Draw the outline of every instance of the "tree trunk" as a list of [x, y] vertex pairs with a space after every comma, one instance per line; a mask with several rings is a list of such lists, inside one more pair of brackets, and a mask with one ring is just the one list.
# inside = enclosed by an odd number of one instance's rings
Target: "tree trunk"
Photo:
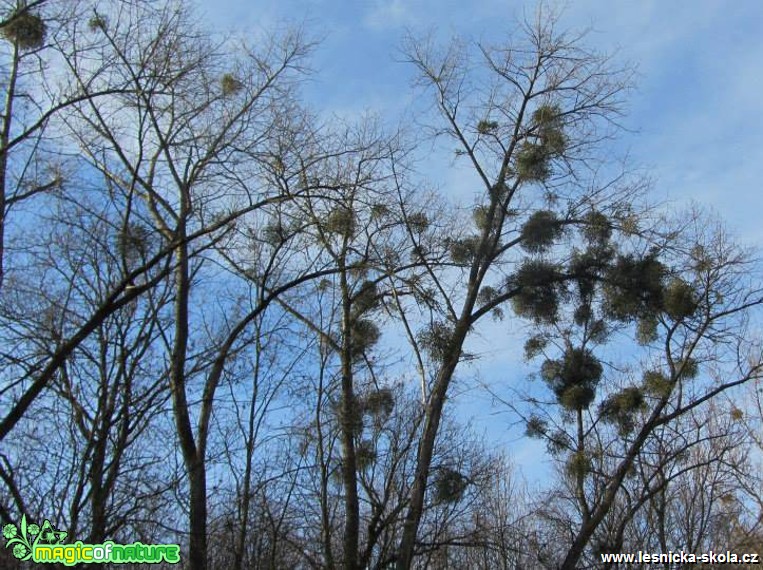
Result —
[[175, 303], [175, 337], [173, 345], [170, 378], [175, 421], [181, 450], [189, 479], [190, 502], [189, 525], [189, 554], [191, 570], [207, 570], [206, 530], [207, 524], [205, 454], [203, 445], [196, 446], [190, 416], [190, 412], [185, 389], [185, 375], [189, 329], [189, 313], [188, 309], [190, 288], [188, 252], [185, 242], [185, 228], [181, 225], [178, 231], [178, 239], [183, 245], [179, 246], [176, 251], [177, 267], [175, 275], [177, 289]]
[[6, 97], [0, 129], [0, 288], [2, 288], [4, 276], [4, 250], [6, 199], [7, 192], [8, 146], [12, 121], [13, 106], [18, 75], [19, 57], [18, 45], [14, 44], [11, 69], [9, 73]]
[[198, 458], [189, 468], [190, 506], [189, 528], [190, 532], [189, 549], [190, 566], [191, 570], [206, 570], [207, 566], [207, 497], [205, 460]]
[[355, 444], [358, 414], [361, 414], [354, 395], [352, 362], [353, 354], [352, 321], [349, 289], [346, 272], [342, 266], [341, 280], [343, 303], [343, 341], [341, 359], [341, 377], [342, 405], [341, 412], [342, 476], [345, 495], [345, 516], [343, 569], [348, 570], [356, 570], [358, 565], [359, 523], [359, 505], [357, 485], [357, 462]]
[[411, 491], [411, 500], [404, 524], [403, 533], [398, 552], [397, 563], [397, 570], [407, 570], [411, 567], [419, 525], [422, 517], [427, 483], [437, 435], [447, 392], [449, 384], [460, 358], [460, 350], [468, 327], [460, 326], [454, 334], [454, 341], [451, 345], [452, 350], [440, 371], [430, 398], [424, 430], [418, 451], [414, 481]]

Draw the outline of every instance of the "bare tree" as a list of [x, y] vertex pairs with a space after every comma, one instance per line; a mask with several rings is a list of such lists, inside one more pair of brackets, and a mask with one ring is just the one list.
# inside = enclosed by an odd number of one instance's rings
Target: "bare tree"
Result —
[[555, 16], [539, 13], [534, 21], [523, 24], [523, 43], [498, 47], [478, 46], [474, 56], [465, 44], [454, 42], [440, 53], [427, 42], [411, 42], [407, 51], [425, 89], [432, 94], [441, 122], [433, 127], [435, 133], [456, 145], [456, 155], [470, 166], [481, 191], [468, 231], [444, 241], [453, 268], [460, 272], [458, 289], [445, 282], [453, 272], [439, 273], [430, 262], [434, 290], [443, 309], [441, 318], [422, 333], [416, 350], [428, 349], [432, 370], [425, 402], [425, 424], [419, 446], [416, 472], [397, 563], [399, 568], [409, 568], [413, 560], [438, 430], [454, 373], [464, 356], [464, 345], [471, 330], [484, 316], [497, 313], [505, 302], [513, 300], [514, 306], [529, 312], [527, 305], [544, 306], [549, 316], [555, 311], [554, 292], [558, 283], [575, 277], [561, 274], [550, 259], [534, 257], [547, 252], [564, 259], [564, 249], [556, 249], [573, 226], [590, 226], [598, 213], [614, 226], [627, 224], [641, 187], [622, 176], [602, 184], [597, 178], [598, 164], [593, 158], [596, 147], [611, 134], [622, 108], [622, 97], [629, 84], [629, 71], [615, 68], [606, 58], [582, 48], [581, 39], [557, 32]]
[[[162, 449], [147, 434], [155, 430], [167, 395], [158, 373], [162, 368], [155, 349], [163, 312], [168, 308], [170, 290], [156, 287], [146, 298], [110, 315], [69, 356], [35, 406], [8, 439], [10, 447], [1, 472], [8, 489], [33, 488], [37, 493], [16, 494], [13, 511], [56, 520], [59, 526], [99, 542], [133, 528], [137, 518], [146, 516], [142, 503], [167, 490], [156, 475], [167, 453], [151, 453]], [[134, 221], [129, 241], [123, 231], [123, 209], [117, 194], [105, 202], [97, 180], [76, 199], [58, 198], [53, 211], [42, 217], [49, 232], [26, 244], [29, 269], [23, 273], [24, 279], [8, 283], [1, 310], [4, 338], [14, 343], [19, 356], [32, 353], [43, 357], [55, 351], [73, 326], [97, 307], [103, 294], [124, 278], [123, 256], [147, 256], [157, 246], [149, 234], [137, 231], [141, 226]], [[7, 510], [2, 517], [11, 520]]]
[[[383, 427], [397, 404], [393, 388], [385, 385], [380, 362], [371, 354], [380, 337], [379, 317], [394, 295], [412, 295], [416, 264], [407, 260], [409, 249], [404, 210], [396, 205], [409, 199], [401, 188], [401, 178], [396, 169], [406, 152], [394, 138], [387, 137], [369, 122], [334, 134], [321, 162], [303, 151], [298, 163], [306, 165], [301, 186], [314, 179], [317, 188], [309, 189], [280, 213], [279, 224], [288, 227], [298, 221], [300, 233], [313, 239], [310, 246], [328, 275], [315, 283], [317, 296], [306, 297], [283, 296], [278, 302], [318, 337], [320, 381], [316, 387], [314, 421], [309, 429], [318, 454], [322, 537], [324, 563], [333, 566], [339, 558], [344, 568], [368, 567], [381, 534], [394, 515], [389, 513], [391, 479], [396, 476], [397, 453], [390, 461], [389, 471], [379, 472], [380, 482], [371, 474], [382, 446], [386, 446]], [[334, 524], [330, 515], [329, 489], [338, 468], [343, 492], [342, 514], [344, 521], [341, 554], [336, 553]], [[377, 429], [365, 434], [362, 426], [365, 415], [372, 419]], [[395, 282], [400, 289], [393, 294], [387, 283]]]
[[[538, 414], [527, 417], [528, 433], [546, 440], [551, 451], [563, 460], [570, 501], [577, 516], [562, 567], [575, 568], [596, 534], [606, 535], [594, 549], [619, 550], [625, 529], [637, 512], [669, 493], [673, 478], [686, 477], [693, 468], [708, 478], [710, 470], [720, 470], [728, 483], [727, 465], [742, 465], [731, 456], [741, 450], [733, 423], [704, 419], [718, 410], [714, 401], [760, 376], [761, 366], [758, 347], [747, 339], [745, 325], [761, 304], [761, 291], [755, 282], [753, 261], [730, 241], [721, 228], [709, 226], [701, 214], [683, 215], [684, 225], [680, 234], [668, 231], [660, 244], [653, 243], [644, 259], [627, 252], [618, 253], [616, 263], [598, 277], [596, 270], [567, 297], [573, 302], [566, 315], [549, 321], [525, 344], [529, 357], [543, 356], [540, 375], [553, 394], [551, 402], [530, 398]], [[632, 347], [632, 363], [607, 360], [606, 344], [619, 336], [629, 341], [633, 334], [644, 348]], [[573, 273], [596, 258], [590, 247], [571, 259]], [[705, 534], [695, 527], [685, 546], [695, 546]], [[694, 451], [708, 445], [713, 449], [707, 457]], [[702, 510], [702, 517], [714, 516], [714, 507]], [[626, 507], [617, 508], [620, 493], [624, 496]], [[667, 527], [680, 528], [679, 524], [662, 521]], [[668, 546], [666, 536], [658, 546]], [[593, 244], [599, 249], [606, 240]], [[636, 472], [641, 478], [628, 480]], [[661, 228], [671, 226], [662, 220]]]
[[[169, 365], [166, 370], [179, 440], [190, 488], [190, 558], [194, 568], [206, 568], [207, 492], [205, 458], [214, 397], [229, 355], [239, 335], [252, 319], [251, 315], [217, 336], [194, 338], [196, 322], [208, 318], [203, 312], [197, 316], [191, 305], [195, 278], [215, 261], [212, 248], [228, 237], [236, 220], [268, 204], [285, 198], [262, 181], [259, 157], [267, 147], [270, 132], [289, 104], [290, 77], [307, 47], [296, 34], [272, 40], [272, 44], [238, 55], [215, 44], [195, 29], [187, 7], [171, 3], [162, 7], [122, 4], [111, 25], [107, 14], [94, 13], [99, 25], [90, 26], [98, 36], [99, 61], [96, 66], [79, 51], [65, 61], [79, 91], [85, 94], [113, 90], [116, 94], [109, 98], [84, 97], [67, 120], [91, 168], [98, 170], [127, 197], [124, 231], [131, 230], [136, 212], [144, 208], [151, 231], [162, 243], [154, 261], [162, 260], [164, 272], [156, 279], [170, 279], [174, 305], [172, 321], [163, 325], [159, 338], [166, 348]], [[127, 295], [138, 293], [153, 285], [144, 273], [151, 262], [124, 259], [127, 276], [123, 289]], [[197, 378], [207, 376], [200, 394], [197, 428], [192, 428]], [[204, 347], [198, 351], [191, 348], [193, 343]]]

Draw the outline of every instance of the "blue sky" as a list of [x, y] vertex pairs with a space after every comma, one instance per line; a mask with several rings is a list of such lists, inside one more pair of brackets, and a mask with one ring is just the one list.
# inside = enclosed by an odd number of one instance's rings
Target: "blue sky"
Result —
[[[631, 95], [626, 127], [616, 151], [629, 153], [632, 165], [644, 169], [654, 180], [654, 198], [680, 206], [696, 201], [726, 220], [735, 237], [756, 247], [763, 243], [763, 50], [763, 3], [758, 0], [632, 0], [628, 1], [576, 0], [565, 4], [561, 26], [579, 30], [588, 28], [587, 45], [615, 55], [616, 61], [634, 63], [638, 71], [636, 90]], [[203, 0], [200, 8], [217, 31], [234, 30], [247, 39], [263, 31], [290, 24], [302, 25], [310, 36], [323, 38], [311, 61], [315, 72], [304, 93], [312, 105], [324, 113], [350, 117], [366, 112], [397, 118], [412, 100], [410, 67], [400, 62], [399, 47], [403, 34], [433, 31], [444, 38], [454, 34], [493, 41], [510, 32], [517, 18], [535, 11], [536, 3], [500, 1], [374, 0], [339, 2], [335, 0], [266, 0], [255, 2], [240, 0]], [[475, 425], [486, 427], [498, 441], [512, 441], [516, 434], [497, 427], [502, 421], [486, 414], [484, 395], [461, 397], [465, 411], [482, 412]], [[531, 479], [538, 471], [533, 466], [543, 455], [541, 445], [522, 439], [511, 446], [515, 461]], [[516, 359], [522, 351], [518, 346], [490, 362], [483, 362], [483, 380], [511, 365], [517, 375]], [[457, 172], [438, 181], [444, 194], [456, 194]]]
[[[741, 239], [755, 243], [763, 242], [763, 224], [759, 223], [763, 200], [760, 188], [763, 172], [763, 2], [756, 0], [717, 0], [625, 1], [577, 0], [566, 3], [561, 22], [572, 29], [591, 28], [586, 42], [638, 67], [638, 86], [630, 98], [631, 110], [625, 124], [633, 131], [623, 135], [620, 145], [629, 151], [634, 164], [646, 169], [655, 178], [655, 197], [683, 203], [693, 199], [719, 212]], [[510, 32], [515, 18], [534, 11], [536, 3], [500, 1], [372, 0], [341, 2], [334, 0], [265, 0], [258, 2], [239, 0], [201, 0], [201, 9], [216, 30], [236, 30], [242, 37], [251, 37], [261, 31], [289, 24], [303, 25], [310, 36], [323, 38], [311, 61], [315, 73], [305, 92], [313, 104], [325, 112], [350, 115], [367, 111], [384, 116], [397, 116], [411, 100], [410, 68], [399, 61], [398, 46], [407, 29], [415, 33], [434, 30], [442, 36], [458, 34], [478, 39], [496, 39]]]

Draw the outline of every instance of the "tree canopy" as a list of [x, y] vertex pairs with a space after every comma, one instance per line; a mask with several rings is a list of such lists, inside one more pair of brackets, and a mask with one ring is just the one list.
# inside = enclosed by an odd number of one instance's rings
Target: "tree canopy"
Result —
[[[194, 570], [266, 568], [606, 568], [602, 553], [727, 548], [743, 552], [760, 549], [763, 495], [759, 479], [762, 281], [756, 252], [737, 245], [723, 225], [696, 205], [679, 210], [655, 202], [648, 181], [610, 153], [634, 82], [634, 70], [587, 46], [585, 35], [562, 31], [556, 13], [545, 8], [515, 26], [511, 37], [496, 46], [461, 38], [441, 43], [411, 34], [401, 47], [405, 68], [415, 75], [413, 121], [365, 116], [326, 119], [301, 94], [316, 45], [303, 30], [285, 28], [247, 42], [221, 38], [204, 28], [193, 8], [180, 1], [7, 0], [0, 11], [3, 110], [0, 116], [0, 514], [8, 546], [0, 555], [3, 567], [22, 568], [33, 552], [15, 538], [47, 520], [58, 530], [86, 543], [179, 544], [183, 565]], [[542, 441], [554, 473], [536, 489], [525, 485], [514, 445], [497, 448], [470, 427], [459, 407], [459, 394], [478, 385], [497, 404], [496, 429], [520, 426], [521, 442]], [[447, 152], [474, 185], [468, 200], [455, 198], [432, 182], [421, 148]], [[516, 358], [514, 375], [484, 374], [489, 357], [476, 350], [486, 339], [492, 353]]]

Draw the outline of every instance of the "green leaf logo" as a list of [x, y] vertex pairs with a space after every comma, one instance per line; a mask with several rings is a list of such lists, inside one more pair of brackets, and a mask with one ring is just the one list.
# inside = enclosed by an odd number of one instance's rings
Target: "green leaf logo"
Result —
[[9, 524], [4, 525], [2, 532], [6, 542], [6, 548], [11, 548], [14, 556], [18, 559], [24, 561], [31, 559], [34, 547], [38, 545], [55, 545], [62, 544], [66, 538], [67, 532], [56, 530], [46, 518], [42, 526], [33, 523], [27, 524], [26, 515], [23, 515], [20, 526]]

